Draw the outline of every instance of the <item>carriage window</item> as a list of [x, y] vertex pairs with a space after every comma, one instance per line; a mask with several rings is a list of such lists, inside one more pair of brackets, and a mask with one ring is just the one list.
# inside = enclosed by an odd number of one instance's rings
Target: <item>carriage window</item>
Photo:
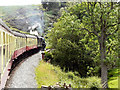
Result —
[[2, 40], [1, 31], [0, 34], [0, 46], [2, 42], [1, 38]]
[[6, 63], [5, 56], [5, 45], [3, 48], [3, 71], [5, 67], [5, 61]]
[[21, 42], [23, 42], [23, 38], [21, 37], [20, 47], [23, 47], [23, 43]]
[[9, 58], [11, 58], [12, 48], [12, 37], [10, 35], [9, 42]]
[[[2, 50], [2, 44], [1, 46], [2, 42], [1, 33], [0, 31], [0, 76], [1, 78], [2, 66], [2, 58], [1, 54]], [[0, 79], [0, 81], [1, 81], [1, 80]]]
[[8, 44], [6, 47], [6, 63], [9, 59], [8, 56], [9, 58], [8, 54], [9, 56]]
[[5, 32], [3, 32], [3, 44], [5, 44]]
[[2, 71], [1, 68], [2, 70], [2, 58], [1, 53], [2, 47], [0, 45], [0, 76]]
[[8, 45], [8, 35], [6, 35], [6, 42]]

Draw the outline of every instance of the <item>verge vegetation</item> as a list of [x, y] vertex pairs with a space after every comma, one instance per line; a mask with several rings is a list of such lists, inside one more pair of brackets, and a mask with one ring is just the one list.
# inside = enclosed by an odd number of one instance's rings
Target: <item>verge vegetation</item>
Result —
[[65, 82], [67, 85], [71, 84], [72, 86], [72, 88], [101, 88], [101, 83], [100, 85], [101, 79], [99, 77], [95, 77], [94, 75], [94, 77], [82, 78], [79, 77], [77, 72], [66, 72], [61, 70], [60, 67], [56, 66], [53, 66], [52, 64], [44, 62], [45, 61], [40, 61], [40, 63], [36, 69], [35, 71], [37, 84], [38, 84], [38, 88], [41, 88], [42, 85], [49, 86], [55, 85], [58, 81], [59, 82], [61, 87], [62, 87], [62, 86]]

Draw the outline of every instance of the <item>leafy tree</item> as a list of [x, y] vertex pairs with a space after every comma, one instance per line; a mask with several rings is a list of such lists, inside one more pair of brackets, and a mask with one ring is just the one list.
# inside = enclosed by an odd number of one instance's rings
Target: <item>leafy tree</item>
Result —
[[48, 38], [50, 45], [51, 43], [51, 48], [55, 49], [54, 51], [53, 49], [52, 55], [53, 53], [54, 60], [52, 60], [52, 63], [54, 63], [58, 64], [64, 69], [65, 66], [65, 70], [68, 71], [68, 70], [77, 71], [79, 72], [81, 76], [87, 76], [88, 69], [87, 68], [89, 64], [90, 67], [93, 66], [93, 61], [89, 56], [88, 58], [89, 54], [90, 53], [86, 52], [86, 49], [84, 43], [81, 41], [80, 40], [84, 38], [85, 34], [84, 32], [79, 31], [80, 21], [81, 20], [77, 19], [77, 16], [76, 15], [72, 15], [72, 17], [69, 13], [65, 13], [64, 11], [64, 13], [60, 19], [58, 19], [58, 22], [54, 24], [54, 28], [48, 33], [48, 37], [50, 38]]
[[[97, 56], [97, 60], [95, 61], [100, 62], [98, 61], [100, 58], [101, 68], [101, 76], [103, 87], [103, 88], [107, 88], [108, 87], [107, 80], [107, 72], [108, 68], [111, 64], [116, 62], [119, 59], [117, 55], [118, 53], [116, 49], [118, 48], [118, 34], [117, 34], [119, 29], [118, 27], [120, 23], [118, 20], [118, 5], [117, 3], [109, 2], [111, 3], [105, 2], [83, 2], [85, 3], [78, 4], [65, 11], [70, 14], [63, 13], [63, 15], [62, 16], [54, 26], [55, 27], [51, 30], [49, 40], [52, 46], [52, 48], [56, 49], [59, 47], [59, 48], [60, 51], [63, 48], [64, 51], [65, 49], [65, 47], [70, 46], [70, 43], [72, 47], [68, 49], [70, 49], [73, 50], [75, 52], [74, 49], [71, 49], [76, 45], [72, 45], [74, 40], [75, 41], [77, 41], [77, 43], [81, 43], [82, 41], [82, 49], [81, 46], [77, 44], [80, 49], [80, 51], [78, 49], [75, 49], [84, 54], [85, 56], [89, 55], [89, 57], [95, 57], [94, 60]], [[77, 36], [78, 37], [73, 37], [74, 36], [74, 30], [78, 31], [77, 32], [76, 34]], [[61, 54], [61, 56], [57, 59], [60, 60], [61, 60], [63, 54], [59, 51]], [[75, 53], [75, 57], [80, 56]], [[68, 61], [69, 57], [65, 56]], [[75, 21], [73, 18], [71, 17], [75, 17]], [[81, 49], [82, 50], [84, 51], [81, 52]], [[70, 53], [66, 54], [69, 55]], [[73, 38], [71, 39], [70, 39], [71, 37]], [[87, 55], [85, 53], [87, 52]], [[56, 51], [57, 54], [57, 49]], [[72, 60], [71, 58], [70, 61]]]
[[[88, 2], [86, 3], [82, 3], [78, 5], [77, 4], [73, 10], [77, 10], [69, 13], [73, 14], [75, 11], [75, 13], [81, 21], [80, 30], [84, 30], [88, 32], [89, 34], [93, 34], [95, 38], [96, 39], [97, 39], [99, 44], [99, 48], [101, 63], [101, 75], [103, 87], [106, 88], [108, 87], [107, 82], [107, 72], [108, 68], [107, 61], [111, 58], [107, 58], [107, 56], [112, 54], [112, 51], [110, 54], [109, 51], [111, 51], [110, 48], [115, 47], [110, 44], [115, 44], [116, 47], [117, 41], [115, 41], [115, 37], [117, 34], [118, 29], [119, 31], [118, 27], [117, 27], [120, 22], [118, 22], [118, 4], [111, 2], [112, 3], [92, 2]], [[76, 8], [79, 7], [79, 9]], [[113, 60], [112, 58], [111, 60]], [[111, 45], [108, 45], [109, 44]]]

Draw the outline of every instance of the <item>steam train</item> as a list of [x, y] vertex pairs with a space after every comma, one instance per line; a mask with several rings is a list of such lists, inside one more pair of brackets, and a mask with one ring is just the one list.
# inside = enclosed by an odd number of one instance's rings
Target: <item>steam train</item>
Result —
[[12, 31], [0, 18], [0, 77], [1, 75], [0, 82], [0, 89], [4, 88], [5, 85], [9, 74], [11, 70], [11, 68], [15, 60], [17, 60], [16, 58], [23, 54], [25, 52], [35, 49], [40, 49], [44, 50], [44, 49], [46, 45], [45, 46], [45, 41], [42, 37], [29, 34], [22, 33], [14, 31]]

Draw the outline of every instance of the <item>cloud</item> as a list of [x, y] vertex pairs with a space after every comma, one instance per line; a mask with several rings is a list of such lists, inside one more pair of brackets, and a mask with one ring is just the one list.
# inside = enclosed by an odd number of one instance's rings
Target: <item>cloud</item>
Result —
[[41, 0], [0, 0], [0, 6], [9, 6], [22, 5], [29, 5], [36, 4], [34, 5], [38, 4], [41, 4]]

